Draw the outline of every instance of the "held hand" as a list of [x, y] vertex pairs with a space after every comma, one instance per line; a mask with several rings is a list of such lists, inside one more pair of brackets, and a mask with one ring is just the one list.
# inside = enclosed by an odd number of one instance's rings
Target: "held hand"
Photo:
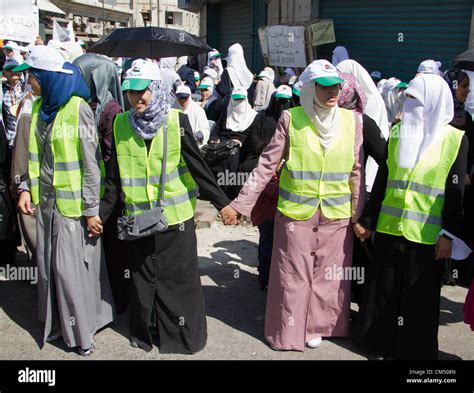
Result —
[[371, 235], [371, 231], [364, 228], [361, 224], [357, 223], [353, 225], [353, 229], [356, 237], [360, 240], [363, 241], [370, 237]]
[[33, 215], [36, 209], [31, 207], [31, 196], [29, 192], [28, 191], [24, 191], [20, 193], [20, 195], [18, 204], [18, 208], [21, 213], [25, 215]]
[[437, 242], [435, 250], [435, 260], [443, 259], [447, 259], [451, 257], [452, 249], [452, 240], [446, 238], [442, 236], [440, 236]]
[[87, 223], [87, 228], [89, 232], [89, 237], [98, 237], [102, 234], [103, 230], [102, 222], [99, 216], [98, 215], [96, 216], [92, 216], [86, 217]]
[[222, 221], [225, 225], [237, 225], [240, 223], [239, 220], [240, 214], [234, 209], [229, 205], [225, 207], [220, 211], [221, 215]]

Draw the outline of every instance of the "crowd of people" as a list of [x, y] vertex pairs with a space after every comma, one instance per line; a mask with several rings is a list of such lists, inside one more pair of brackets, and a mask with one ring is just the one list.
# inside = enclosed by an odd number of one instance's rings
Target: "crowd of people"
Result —
[[[457, 282], [470, 287], [464, 307], [464, 319], [474, 332], [474, 283], [470, 248], [474, 247], [472, 190], [474, 131], [474, 102], [472, 90], [474, 73], [457, 69], [441, 71], [442, 63], [429, 59], [422, 62], [408, 83], [374, 70], [370, 73], [340, 46], [334, 49], [332, 61], [317, 59], [301, 71], [267, 66], [256, 75], [248, 69], [241, 44], [231, 45], [225, 58], [215, 49], [203, 61], [190, 57], [112, 59], [86, 51], [79, 43], [44, 42], [39, 38], [25, 48], [11, 41], [3, 45], [0, 169], [1, 248], [5, 263], [14, 264], [20, 246], [25, 247], [38, 269], [38, 305], [46, 342], [60, 339], [86, 357], [95, 351], [95, 333], [115, 320], [117, 313], [129, 311], [130, 345], [151, 352], [154, 335], [158, 336], [160, 353], [194, 353], [203, 349], [207, 340], [206, 312], [199, 272], [194, 216], [197, 198], [213, 203], [225, 225], [238, 225], [243, 215], [259, 228], [258, 282], [266, 298], [265, 338], [273, 350], [301, 350], [319, 347], [325, 338], [351, 336], [374, 359], [437, 359], [441, 285]], [[351, 275], [357, 268], [367, 279], [356, 282]], [[359, 304], [358, 315], [351, 314], [351, 300]], [[464, 265], [451, 261], [455, 254]]]

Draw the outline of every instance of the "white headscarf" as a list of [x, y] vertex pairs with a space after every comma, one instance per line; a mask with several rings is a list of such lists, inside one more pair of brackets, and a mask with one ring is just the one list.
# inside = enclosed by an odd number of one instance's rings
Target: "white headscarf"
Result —
[[[247, 96], [245, 99], [237, 100], [231, 99], [228, 105], [227, 109], [227, 113], [226, 128], [235, 132], [241, 132], [246, 130], [252, 123], [257, 115], [257, 112], [253, 110], [248, 101]], [[247, 94], [246, 90], [241, 87], [237, 87], [233, 89], [232, 94]]]
[[406, 99], [406, 97], [401, 89], [395, 87], [402, 81], [396, 78], [390, 78], [384, 85], [383, 89], [383, 93], [384, 101], [387, 111], [387, 117], [390, 125], [396, 120], [397, 114], [401, 112], [403, 108], [403, 105]]
[[267, 67], [260, 73], [259, 77], [262, 79], [257, 82], [255, 90], [254, 109], [258, 111], [266, 109], [269, 105], [272, 94], [274, 93], [276, 89], [273, 83], [275, 78], [275, 74], [272, 68]]
[[204, 104], [204, 108], [206, 108], [214, 101], [219, 98], [219, 94], [217, 92], [215, 88], [215, 84], [211, 77], [206, 77], [202, 79], [201, 84], [203, 86], [209, 86], [208, 89], [210, 93], [210, 97], [209, 98]]
[[175, 71], [175, 67], [177, 63], [177, 57], [168, 57], [166, 58], [161, 58], [159, 61], [159, 65], [162, 81], [168, 93], [170, 100], [174, 99], [172, 95], [173, 89], [175, 84], [181, 80], [179, 76]]
[[301, 90], [301, 104], [306, 114], [314, 124], [324, 151], [327, 151], [332, 141], [339, 133], [340, 113], [338, 106], [331, 107], [327, 107], [317, 99], [315, 83], [310, 75], [316, 74], [313, 70], [316, 63], [329, 63], [325, 60], [315, 60], [305, 70], [300, 77], [300, 79], [303, 83]]
[[416, 99], [408, 98], [404, 105], [400, 130], [400, 135], [398, 155], [398, 165], [402, 168], [413, 168], [421, 157], [423, 153], [441, 134], [444, 125], [449, 124], [454, 115], [454, 105], [450, 88], [444, 79], [437, 75], [431, 74], [424, 74], [413, 79], [406, 90], [404, 94], [414, 96]]
[[187, 65], [188, 60], [188, 56], [182, 56], [177, 59], [177, 63], [175, 67], [175, 70], [178, 71], [183, 65]]
[[213, 83], [217, 83], [219, 80], [219, 76], [217, 72], [214, 68], [207, 66], [206, 66], [203, 71], [203, 74], [207, 75], [209, 77], [213, 80]]
[[350, 58], [347, 49], [343, 46], [337, 46], [333, 51], [332, 63], [335, 67], [336, 66], [341, 62]]
[[[388, 120], [386, 108], [383, 99], [368, 72], [356, 61], [349, 59], [343, 61], [337, 65], [337, 69], [341, 72], [349, 73], [355, 76], [359, 81], [360, 85], [364, 91], [367, 101], [364, 113], [374, 120], [380, 129], [385, 140], [388, 139], [390, 128]], [[369, 192], [371, 191], [378, 169], [378, 165], [372, 157], [368, 157], [366, 164], [366, 187]]]
[[233, 87], [243, 87], [248, 90], [253, 81], [253, 75], [251, 71], [247, 68], [246, 62], [244, 56], [243, 49], [241, 45], [237, 43], [233, 45], [229, 48], [229, 52], [227, 70], [229, 74]]
[[[209, 139], [210, 133], [209, 123], [205, 112], [203, 108], [190, 97], [186, 109], [182, 112], [187, 115], [193, 131], [193, 133], [202, 132], [203, 136], [203, 142], [198, 142], [198, 145], [206, 144]], [[183, 109], [180, 104], [178, 100], [175, 101], [174, 108], [179, 109]]]
[[208, 52], [208, 60], [207, 65], [212, 68], [215, 69], [215, 65], [211, 62], [214, 61], [217, 66], [217, 70], [219, 78], [220, 78], [224, 70], [222, 63], [222, 61], [220, 57], [216, 59], [212, 60], [212, 55], [219, 53], [216, 49], [211, 50], [213, 51]]
[[380, 94], [382, 94], [384, 86], [387, 81], [387, 79], [381, 79], [377, 84], [377, 89]]

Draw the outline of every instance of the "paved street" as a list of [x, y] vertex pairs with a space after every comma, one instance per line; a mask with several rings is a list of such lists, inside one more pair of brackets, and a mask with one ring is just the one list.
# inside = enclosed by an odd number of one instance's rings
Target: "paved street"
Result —
[[[89, 358], [80, 357], [75, 351], [68, 350], [61, 341], [49, 344], [40, 350], [40, 341], [43, 329], [37, 319], [36, 295], [34, 286], [24, 281], [0, 281], [0, 359], [46, 360], [111, 359], [123, 360], [193, 359], [310, 360], [362, 360], [366, 358], [353, 345], [349, 339], [324, 340], [321, 347], [301, 353], [272, 351], [263, 339], [265, 293], [259, 290], [257, 279], [257, 252], [258, 230], [251, 227], [225, 227], [219, 222], [212, 227], [197, 230], [201, 277], [207, 303], [208, 343], [204, 350], [194, 355], [160, 355], [157, 347], [149, 353], [130, 347], [128, 339], [127, 314], [121, 314], [115, 323], [96, 335], [97, 351]], [[442, 287], [440, 338], [440, 359], [457, 359], [474, 360], [474, 334], [463, 322], [463, 305], [467, 290], [461, 287]]]

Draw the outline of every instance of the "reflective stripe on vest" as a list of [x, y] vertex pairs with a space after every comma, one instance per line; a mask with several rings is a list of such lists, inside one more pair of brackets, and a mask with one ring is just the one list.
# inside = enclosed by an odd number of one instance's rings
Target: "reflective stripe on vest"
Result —
[[452, 166], [457, 157], [464, 132], [458, 130], [447, 124], [438, 137], [425, 151], [413, 169], [406, 169], [398, 167], [398, 155], [400, 128], [400, 123], [392, 128], [389, 143], [389, 155], [387, 160], [389, 172], [384, 200], [380, 212], [376, 231], [397, 236], [403, 236], [413, 242], [425, 244], [435, 244], [442, 225], [442, 215], [444, 204], [445, 184]]
[[[128, 119], [129, 111], [117, 116], [114, 125], [114, 131], [118, 162], [122, 188], [125, 195], [125, 207], [127, 215], [135, 215], [158, 206], [160, 191], [161, 168], [163, 149], [163, 134], [160, 130], [153, 139], [148, 152], [145, 141], [138, 137], [131, 126]], [[166, 175], [164, 198], [164, 213], [169, 225], [173, 225], [184, 221], [194, 216], [194, 212], [197, 195], [197, 187], [181, 155], [181, 137], [178, 110], [171, 109], [168, 113], [167, 130], [168, 145], [167, 150]]]
[[354, 165], [355, 118], [352, 111], [339, 109], [340, 121], [340, 131], [325, 153], [322, 148], [316, 129], [301, 107], [297, 107], [289, 110], [290, 115], [289, 134], [289, 156], [280, 176], [278, 209], [281, 213], [295, 220], [305, 220], [311, 218], [320, 206], [325, 217], [332, 219], [342, 219], [351, 217], [351, 203], [352, 195], [349, 184], [350, 175]]
[[[75, 218], [82, 216], [84, 208], [82, 197], [83, 172], [82, 165], [82, 153], [80, 141], [81, 136], [79, 126], [79, 117], [80, 105], [86, 102], [81, 98], [73, 96], [58, 112], [53, 123], [51, 134], [51, 145], [54, 162], [53, 186], [56, 194], [56, 205], [59, 211], [63, 216]], [[34, 204], [38, 204], [40, 197], [39, 182], [42, 147], [37, 136], [37, 130], [39, 111], [42, 100], [38, 99], [33, 103], [29, 145], [29, 174], [32, 199]], [[105, 171], [102, 159], [100, 163], [101, 175], [101, 196], [104, 192]]]

